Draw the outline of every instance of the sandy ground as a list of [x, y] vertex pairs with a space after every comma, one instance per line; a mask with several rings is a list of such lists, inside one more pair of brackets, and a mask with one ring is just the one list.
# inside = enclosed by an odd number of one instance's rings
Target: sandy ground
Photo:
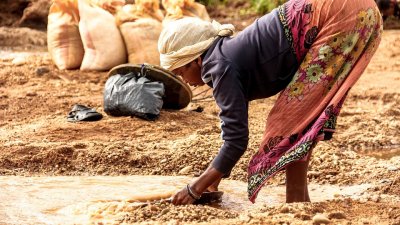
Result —
[[[13, 28], [13, 32], [5, 28], [0, 28], [0, 40], [7, 42], [0, 49], [0, 175], [40, 176], [105, 175], [177, 175], [198, 176], [208, 165], [221, 146], [218, 111], [215, 103], [209, 99], [195, 101], [184, 110], [176, 111], [163, 110], [158, 120], [151, 122], [136, 118], [107, 116], [103, 110], [103, 88], [108, 76], [106, 72], [60, 71], [52, 63], [45, 46], [45, 32], [28, 31], [23, 28]], [[340, 196], [332, 200], [311, 203], [268, 205], [249, 211], [237, 212], [205, 206], [173, 206], [167, 203], [161, 203], [153, 207], [126, 209], [126, 215], [114, 223], [183, 224], [191, 223], [220, 224], [317, 224], [326, 219], [333, 224], [400, 224], [400, 51], [400, 30], [385, 30], [381, 45], [364, 74], [350, 93], [338, 121], [337, 133], [332, 141], [319, 144], [314, 152], [308, 176], [311, 184], [336, 185], [357, 185], [367, 183], [373, 185], [364, 194], [356, 197]], [[275, 98], [253, 101], [250, 106], [250, 143], [247, 151], [233, 171], [231, 180], [246, 181], [246, 166], [252, 154], [256, 152], [263, 131], [265, 118]], [[72, 106], [77, 103], [93, 107], [105, 116], [102, 120], [94, 122], [68, 123], [66, 117]], [[271, 179], [270, 185], [284, 185], [285, 179], [282, 173]], [[203, 112], [195, 112], [198, 107], [204, 108]], [[19, 39], [27, 37], [27, 42]], [[8, 222], [0, 219], [0, 224]], [[29, 39], [29, 33], [35, 36]]]

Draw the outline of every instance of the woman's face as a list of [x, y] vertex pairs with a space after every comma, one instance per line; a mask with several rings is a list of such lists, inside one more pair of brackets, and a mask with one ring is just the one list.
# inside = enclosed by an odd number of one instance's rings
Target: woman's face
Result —
[[187, 83], [192, 86], [200, 86], [205, 84], [201, 78], [201, 59], [199, 58], [195, 60], [186, 65], [173, 70], [172, 72], [182, 77], [183, 80]]

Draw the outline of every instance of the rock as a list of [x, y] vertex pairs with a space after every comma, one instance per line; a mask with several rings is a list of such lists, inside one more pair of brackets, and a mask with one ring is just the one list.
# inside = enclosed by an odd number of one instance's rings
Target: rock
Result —
[[288, 206], [287, 205], [283, 205], [280, 210], [281, 213], [289, 213], [290, 210]]
[[37, 96], [37, 93], [35, 92], [28, 92], [26, 95], [26, 96], [31, 97]]
[[149, 210], [152, 211], [157, 211], [158, 209], [158, 207], [154, 205], [149, 205]]
[[319, 177], [321, 174], [321, 172], [315, 171], [309, 171], [307, 175], [309, 176], [307, 177]]
[[200, 113], [204, 111], [204, 108], [201, 106], [197, 106], [197, 107], [190, 109], [190, 111], [199, 112]]
[[391, 142], [390, 143], [393, 145], [399, 145], [400, 143], [400, 141], [393, 139], [389, 141]]
[[12, 64], [18, 66], [24, 65], [26, 62], [26, 61], [25, 57], [17, 57], [12, 60]]
[[361, 225], [362, 224], [374, 224], [372, 223], [371, 222], [369, 219], [362, 218], [364, 219], [362, 219], [359, 221]]
[[390, 183], [392, 182], [388, 179], [383, 179], [378, 182], [382, 184], [388, 183]]
[[160, 215], [163, 215], [168, 213], [170, 211], [168, 210], [170, 209], [167, 208], [163, 209], [160, 213]]
[[389, 166], [386, 168], [390, 171], [398, 171], [396, 170], [400, 169], [395, 166]]
[[0, 92], [0, 99], [3, 98], [8, 98], [9, 97], [8, 94]]
[[343, 195], [339, 192], [334, 192], [334, 195], [333, 193], [334, 198], [339, 198]]
[[316, 214], [312, 219], [312, 221], [314, 225], [325, 224], [329, 224], [331, 222], [325, 215], [321, 214]]
[[376, 194], [372, 196], [371, 196], [370, 200], [374, 202], [379, 202], [380, 200], [380, 196]]
[[50, 70], [46, 67], [41, 67], [37, 68], [35, 72], [36, 72], [36, 75], [40, 76], [46, 73], [50, 72]]
[[329, 219], [345, 219], [346, 217], [344, 213], [342, 212], [331, 212], [333, 213], [329, 213], [328, 216]]
[[362, 197], [360, 197], [359, 201], [360, 203], [364, 203], [368, 202], [368, 198], [364, 196]]
[[293, 216], [296, 218], [303, 220], [303, 221], [307, 220], [311, 220], [311, 216], [307, 214], [303, 213], [297, 213]]
[[187, 166], [185, 167], [178, 172], [179, 175], [186, 175], [192, 170], [192, 166]]
[[239, 220], [244, 221], [246, 223], [250, 222], [251, 218], [249, 215], [240, 215], [239, 218]]

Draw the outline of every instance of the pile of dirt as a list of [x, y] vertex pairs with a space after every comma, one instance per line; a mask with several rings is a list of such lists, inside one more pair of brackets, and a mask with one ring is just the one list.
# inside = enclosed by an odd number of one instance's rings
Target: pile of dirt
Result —
[[47, 18], [51, 2], [51, 0], [4, 0], [0, 2], [0, 27], [6, 26], [21, 27], [28, 27], [38, 29], [45, 30], [47, 26]]
[[[285, 204], [270, 206], [266, 205], [246, 212], [232, 212], [208, 206], [198, 205], [178, 206], [174, 206], [169, 203], [162, 202], [142, 205], [140, 204], [121, 202], [114, 202], [104, 203], [97, 208], [96, 212], [90, 213], [90, 222], [97, 223], [103, 221], [111, 221], [117, 224], [188, 224], [236, 224], [238, 225], [247, 224], [351, 224], [354, 222], [357, 224], [398, 224], [400, 221], [400, 207], [393, 204], [374, 202], [366, 202], [356, 201], [349, 198], [337, 199], [324, 202], [308, 203], [299, 203]], [[389, 223], [383, 222], [382, 218], [386, 218]], [[390, 206], [389, 210], [386, 208]]]
[[126, 223], [150, 222], [166, 223], [167, 222], [179, 221], [179, 223], [202, 222], [209, 222], [217, 220], [215, 219], [222, 220], [237, 218], [238, 214], [236, 213], [214, 208], [209, 206], [198, 205], [178, 206], [174, 206], [169, 203], [160, 203], [158, 204], [151, 204], [145, 207], [137, 208], [127, 213], [123, 217], [119, 222]]
[[0, 27], [0, 46], [5, 46], [4, 49], [22, 50], [27, 49], [31, 51], [36, 49], [40, 50], [44, 49], [47, 45], [47, 33], [44, 31], [37, 30], [25, 27], [18, 28], [4, 27]]

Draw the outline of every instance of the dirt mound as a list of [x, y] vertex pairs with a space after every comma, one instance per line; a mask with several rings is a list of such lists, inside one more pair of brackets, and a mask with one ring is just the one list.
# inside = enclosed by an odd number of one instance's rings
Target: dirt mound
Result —
[[47, 25], [47, 18], [49, 9], [51, 2], [50, 0], [4, 0], [0, 2], [0, 26], [20, 26], [33, 28], [38, 29], [46, 29]]
[[152, 204], [145, 207], [139, 208], [127, 213], [123, 218], [121, 218], [120, 222], [129, 223], [146, 222], [156, 221], [160, 223], [164, 223], [172, 221], [180, 221], [181, 223], [200, 222], [210, 222], [217, 219], [223, 220], [237, 218], [238, 214], [236, 213], [201, 205], [195, 206], [194, 205], [182, 206], [173, 207], [170, 203], [160, 203], [158, 204]]
[[42, 49], [46, 48], [47, 44], [47, 34], [46, 32], [29, 28], [20, 28], [0, 27], [0, 46], [7, 46], [6, 48], [15, 50], [20, 49], [28, 49], [31, 51], [37, 49]]

